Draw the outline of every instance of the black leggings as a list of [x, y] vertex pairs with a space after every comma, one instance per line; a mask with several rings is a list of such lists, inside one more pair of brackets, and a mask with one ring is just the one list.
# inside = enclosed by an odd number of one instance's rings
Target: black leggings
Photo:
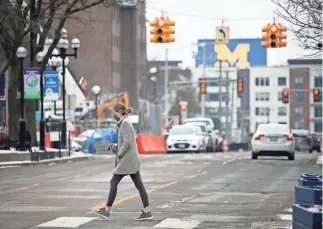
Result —
[[[135, 185], [138, 190], [140, 194], [141, 199], [143, 204], [144, 209], [145, 208], [149, 206], [148, 196], [145, 188], [141, 179], [140, 173], [139, 171], [135, 174], [131, 174], [130, 176]], [[107, 204], [107, 206], [111, 207], [116, 197], [117, 192], [117, 188], [119, 183], [125, 175], [114, 174], [110, 182], [110, 190], [108, 199]]]

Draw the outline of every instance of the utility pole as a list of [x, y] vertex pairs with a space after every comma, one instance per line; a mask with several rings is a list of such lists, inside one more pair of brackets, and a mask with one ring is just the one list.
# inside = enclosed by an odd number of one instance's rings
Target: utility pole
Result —
[[[229, 140], [229, 103], [230, 99], [229, 92], [229, 73], [230, 72], [226, 71], [226, 81], [225, 79], [226, 86], [225, 84], [226, 88], [227, 95], [226, 100], [226, 115], [225, 113], [226, 119], [226, 139]], [[233, 102], [233, 98], [231, 101], [231, 105]]]
[[220, 125], [219, 129], [221, 133], [222, 127], [222, 119], [221, 121], [222, 115], [222, 59], [220, 59], [219, 62], [220, 66], [219, 73], [219, 111]]
[[165, 129], [165, 131], [168, 125], [168, 50], [166, 47], [165, 56], [165, 86], [164, 84], [165, 90], [165, 96], [164, 94], [165, 100]]
[[[234, 90], [235, 88], [233, 84], [232, 86], [232, 92], [231, 99], [232, 97], [231, 102], [231, 115], [230, 119], [232, 120], [230, 120], [231, 126], [231, 131], [233, 126], [232, 124], [233, 122], [233, 117], [234, 111], [233, 113], [234, 105], [233, 103], [234, 99]], [[228, 141], [231, 142], [231, 140], [232, 134], [230, 130], [230, 133]]]
[[[202, 74], [203, 82], [205, 79], [205, 75], [206, 59], [206, 44], [203, 44], [203, 74], [202, 72], [203, 76]], [[205, 117], [205, 98], [206, 94], [202, 94], [201, 97], [201, 113], [202, 117]]]

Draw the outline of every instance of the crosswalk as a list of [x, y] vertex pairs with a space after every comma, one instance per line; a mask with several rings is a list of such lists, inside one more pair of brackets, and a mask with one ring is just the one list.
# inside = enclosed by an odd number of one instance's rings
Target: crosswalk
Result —
[[[201, 214], [199, 215], [192, 215], [187, 217], [177, 218], [167, 218], [159, 220], [157, 215], [157, 220], [148, 221], [144, 221], [140, 222], [143, 228], [178, 229], [180, 229], [209, 228], [211, 224], [215, 226], [223, 223], [227, 225], [227, 226], [231, 224], [233, 229], [239, 222], [249, 225], [240, 228], [263, 229], [291, 229], [291, 214], [281, 215], [277, 215], [275, 221], [263, 222], [259, 222], [257, 218], [258, 217], [246, 216], [214, 215], [205, 215]], [[96, 221], [94, 225], [98, 225], [98, 221], [101, 221], [102, 225], [106, 225], [110, 221], [103, 220], [98, 217], [59, 217], [44, 223], [39, 224], [34, 228], [93, 228], [93, 223]], [[112, 218], [113, 223], [115, 226], [118, 220]], [[128, 224], [131, 224], [130, 220]]]

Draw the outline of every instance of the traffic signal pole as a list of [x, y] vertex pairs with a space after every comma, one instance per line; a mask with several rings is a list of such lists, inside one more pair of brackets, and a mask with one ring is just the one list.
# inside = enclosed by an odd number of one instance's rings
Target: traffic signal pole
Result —
[[164, 95], [165, 99], [165, 131], [168, 125], [168, 48], [166, 48], [165, 55], [165, 86], [164, 84], [165, 90], [165, 97]]
[[[205, 117], [205, 98], [206, 94], [201, 94], [201, 113], [202, 117]], [[205, 74], [206, 60], [206, 44], [204, 44], [203, 49], [203, 79], [205, 78]]]
[[[230, 143], [229, 138], [230, 135], [231, 137], [231, 133], [229, 136], [229, 112], [228, 114], [229, 108], [229, 103], [230, 99], [229, 95], [228, 95], [226, 99], [226, 128], [225, 126], [226, 132], [226, 138]], [[226, 71], [226, 92], [229, 94], [229, 73], [230, 72]], [[233, 104], [233, 100], [232, 98], [231, 104]], [[233, 110], [231, 110], [231, 113], [233, 113]], [[232, 119], [231, 121], [231, 126], [232, 124]], [[233, 97], [233, 92], [232, 95]]]
[[219, 114], [220, 122], [221, 124], [219, 130], [221, 134], [222, 126], [222, 119], [221, 121], [222, 117], [222, 59], [220, 59], [219, 62]]

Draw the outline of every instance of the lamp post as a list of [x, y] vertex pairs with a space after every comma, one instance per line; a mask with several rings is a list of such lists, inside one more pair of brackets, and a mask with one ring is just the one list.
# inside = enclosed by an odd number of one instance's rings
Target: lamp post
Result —
[[150, 67], [150, 73], [152, 76], [150, 77], [151, 81], [154, 83], [154, 102], [156, 106], [157, 104], [157, 94], [156, 87], [157, 79], [156, 77], [157, 69], [156, 67], [152, 67], [151, 69]]
[[[48, 60], [48, 64], [52, 69], [56, 71], [58, 67], [59, 67], [61, 62], [61, 58], [53, 56], [54, 57], [52, 57]], [[55, 116], [56, 114], [56, 100], [53, 101], [54, 111]], [[52, 53], [54, 55], [58, 55], [59, 53], [59, 51], [55, 48]], [[48, 43], [48, 41], [46, 41], [45, 44], [45, 48], [46, 46], [46, 42]]]
[[20, 64], [20, 115], [19, 128], [20, 126], [19, 133], [19, 142], [21, 152], [26, 150], [26, 122], [24, 116], [24, 72], [23, 61], [27, 54], [27, 50], [23, 47], [19, 47], [16, 52], [17, 57], [19, 58]]
[[95, 85], [94, 87], [93, 85], [92, 92], [95, 96], [95, 100], [96, 112], [96, 128], [98, 128], [98, 122], [97, 124], [98, 118], [98, 95], [100, 94], [101, 90], [101, 88], [99, 86]]
[[60, 57], [62, 60], [62, 93], [63, 113], [63, 117], [61, 129], [62, 135], [62, 147], [65, 148], [66, 144], [66, 119], [65, 112], [66, 114], [65, 107], [65, 97], [66, 93], [65, 86], [65, 65], [67, 57], [72, 56], [70, 57], [75, 57], [77, 60], [77, 51], [80, 46], [80, 42], [78, 38], [76, 38], [72, 39], [71, 43], [71, 47], [74, 49], [74, 53], [69, 54], [68, 52], [67, 54], [67, 50], [69, 46], [69, 42], [67, 39], [67, 30], [63, 28], [61, 31], [61, 37], [57, 45], [57, 47], [60, 51], [61, 52], [57, 55], [52, 54], [51, 57]]
[[[43, 70], [41, 70], [40, 75], [40, 99], [41, 111], [40, 128], [40, 143], [39, 150], [45, 150], [45, 129], [44, 110], [44, 89], [43, 74]], [[39, 52], [38, 54], [37, 52], [36, 58], [39, 64], [40, 63], [42, 62], [45, 55], [45, 53], [43, 52]]]

